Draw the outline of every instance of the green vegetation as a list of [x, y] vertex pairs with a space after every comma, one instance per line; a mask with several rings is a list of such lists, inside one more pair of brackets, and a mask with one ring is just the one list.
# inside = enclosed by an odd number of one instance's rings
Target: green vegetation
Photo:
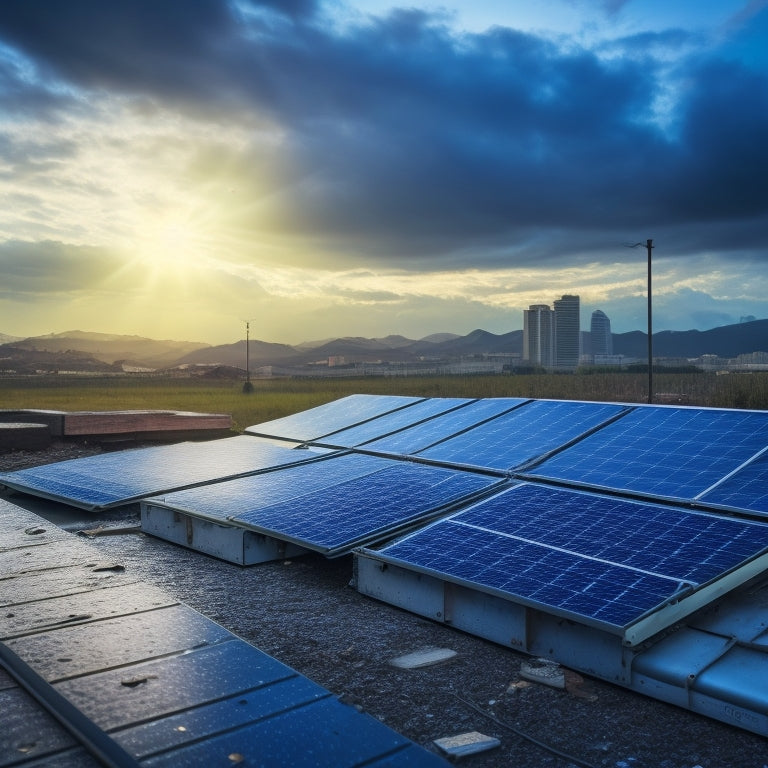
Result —
[[[248, 426], [310, 408], [350, 394], [389, 394], [436, 397], [521, 397], [626, 402], [647, 402], [647, 378], [646, 374], [617, 372], [595, 373], [590, 371], [571, 375], [552, 374], [418, 377], [375, 377], [340, 379], [252, 379], [253, 393], [243, 393], [241, 381], [211, 381], [199, 379], [162, 379], [131, 377], [102, 378], [98, 377], [56, 377], [0, 378], [0, 407], [4, 409], [99, 410], [123, 410], [146, 409], [225, 413], [232, 414], [234, 429], [239, 432]], [[768, 410], [768, 373], [718, 375], [707, 373], [670, 373], [654, 372], [655, 402]]]

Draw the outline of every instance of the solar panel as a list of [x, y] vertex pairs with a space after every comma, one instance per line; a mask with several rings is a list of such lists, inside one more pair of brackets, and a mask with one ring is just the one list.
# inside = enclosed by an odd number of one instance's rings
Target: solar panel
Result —
[[222, 521], [236, 517], [244, 508], [259, 508], [290, 499], [297, 499], [317, 493], [323, 489], [349, 480], [376, 472], [390, 465], [392, 460], [368, 455], [348, 453], [330, 457], [318, 462], [286, 467], [267, 473], [243, 477], [212, 484], [173, 492], [169, 494], [148, 499], [151, 503], [162, 502], [180, 511], [193, 512], [196, 516]]
[[316, 459], [317, 455], [307, 450], [291, 449], [247, 436], [237, 436], [205, 442], [190, 442], [107, 453], [0, 474], [0, 484], [30, 494], [59, 501], [88, 510], [102, 509], [134, 501], [141, 497], [275, 467]]
[[362, 445], [376, 439], [407, 427], [423, 428], [425, 425], [420, 422], [447, 412], [452, 414], [456, 409], [460, 411], [474, 401], [463, 398], [430, 398], [414, 404], [406, 408], [389, 413], [350, 428], [339, 431], [317, 441], [321, 445], [343, 448], [350, 448]]
[[486, 398], [471, 402], [464, 407], [437, 416], [430, 420], [376, 440], [366, 444], [366, 449], [384, 453], [399, 455], [409, 455], [422, 451], [428, 447], [458, 434], [485, 421], [489, 420], [519, 406], [528, 401], [521, 398]]
[[[589, 493], [526, 483], [514, 486], [383, 548], [378, 554], [386, 560], [508, 596], [522, 603], [624, 633], [628, 627], [654, 612], [678, 603], [768, 551], [768, 525]], [[674, 609], [674, 620], [680, 617], [679, 607]]]
[[390, 412], [420, 402], [424, 398], [414, 397], [368, 395], [357, 394], [346, 397], [278, 419], [247, 427], [245, 433], [300, 442], [309, 442]]
[[736, 511], [741, 511], [745, 510], [768, 515], [768, 450], [747, 465], [742, 467], [726, 478], [710, 490], [699, 496], [697, 500], [708, 505], [712, 505]]
[[[168, 495], [160, 499], [149, 499], [145, 503], [163, 506], [201, 517], [225, 519], [234, 524], [282, 539], [333, 557], [347, 552], [360, 543], [369, 543], [446, 510], [461, 501], [471, 499], [503, 481], [475, 473], [360, 455], [327, 459], [315, 467], [307, 465], [299, 471], [282, 470], [266, 475], [248, 477]], [[363, 473], [363, 458], [371, 471]], [[326, 479], [321, 476], [324, 471], [330, 473]]]
[[444, 463], [483, 468], [499, 471], [508, 471], [558, 448], [616, 417], [626, 410], [624, 406], [612, 404], [565, 401], [542, 401], [530, 402], [492, 420], [416, 454], [420, 457]]
[[615, 490], [674, 500], [691, 500], [753, 457], [768, 444], [768, 412], [658, 407], [639, 407], [624, 417], [526, 472], [526, 476], [533, 479], [543, 478], [564, 481], [580, 486]]

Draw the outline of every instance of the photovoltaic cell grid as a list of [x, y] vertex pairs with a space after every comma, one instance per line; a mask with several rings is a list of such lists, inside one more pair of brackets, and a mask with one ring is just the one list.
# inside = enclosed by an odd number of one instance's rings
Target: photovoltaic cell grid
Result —
[[390, 561], [508, 594], [522, 602], [623, 630], [644, 615], [726, 574], [768, 549], [768, 525], [586, 493], [525, 483], [508, 489], [383, 548], [379, 554]]
[[509, 471], [565, 445], [625, 411], [625, 406], [612, 404], [565, 401], [532, 401], [492, 420], [416, 454], [419, 457], [445, 463], [502, 471]]
[[192, 512], [198, 516], [224, 521], [234, 518], [245, 509], [254, 510], [291, 499], [297, 503], [300, 498], [316, 494], [325, 488], [356, 478], [371, 474], [391, 465], [391, 461], [385, 458], [359, 454], [348, 453], [329, 457], [318, 462], [286, 467], [266, 473], [246, 476], [209, 485], [182, 490], [146, 500], [152, 503], [163, 502], [180, 511]]
[[521, 398], [486, 398], [471, 402], [464, 407], [438, 416], [428, 421], [408, 428], [366, 444], [366, 449], [393, 455], [410, 455], [416, 453], [481, 423], [496, 417], [521, 405], [528, 401]]
[[309, 442], [396, 410], [420, 402], [424, 398], [396, 396], [381, 396], [356, 394], [278, 419], [247, 427], [245, 433], [299, 442]]
[[[146, 501], [202, 517], [225, 517], [233, 524], [289, 541], [332, 557], [348, 552], [354, 546], [375, 541], [447, 509], [461, 501], [473, 498], [499, 483], [498, 479], [463, 471], [368, 457], [375, 472], [348, 477], [342, 469], [336, 471], [332, 468], [343, 456], [322, 461], [323, 466], [310, 470], [318, 483], [304, 486], [303, 476], [288, 478], [295, 473], [279, 471], [273, 474], [224, 482], [212, 487], [203, 487]], [[334, 484], [326, 484], [317, 474], [323, 470], [333, 471]]]
[[166, 491], [267, 469], [317, 459], [316, 455], [306, 450], [284, 448], [247, 435], [204, 442], [190, 442], [107, 453], [0, 474], [0, 484], [27, 493], [64, 502], [88, 510], [96, 510], [127, 503], [134, 500]]
[[388, 413], [358, 425], [329, 435], [316, 441], [317, 444], [339, 448], [351, 448], [361, 446], [372, 440], [414, 425], [418, 428], [425, 426], [421, 422], [447, 412], [452, 415], [456, 408], [460, 410], [470, 404], [473, 400], [462, 398], [430, 398], [393, 412]]
[[527, 478], [558, 480], [585, 487], [631, 492], [658, 498], [689, 501], [704, 492], [757, 454], [768, 445], [768, 412], [685, 408], [639, 407], [622, 418], [610, 424], [525, 473]]
[[738, 511], [745, 510], [768, 515], [768, 451], [748, 464], [696, 499], [701, 503]]

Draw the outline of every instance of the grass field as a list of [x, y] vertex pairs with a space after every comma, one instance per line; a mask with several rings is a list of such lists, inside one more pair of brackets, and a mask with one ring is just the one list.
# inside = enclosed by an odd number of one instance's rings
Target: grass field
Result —
[[[647, 402], [647, 374], [599, 373], [567, 375], [512, 375], [363, 378], [335, 379], [287, 379], [253, 380], [254, 391], [247, 394], [242, 392], [242, 381], [208, 381], [200, 379], [100, 378], [31, 377], [24, 379], [0, 379], [0, 409], [107, 410], [158, 409], [232, 414], [234, 431], [242, 431], [245, 427], [309, 408], [355, 393], [445, 397], [520, 397], [627, 402]], [[768, 409], [768, 373], [718, 375], [706, 373], [665, 374], [656, 372], [653, 377], [658, 402], [682, 402], [692, 405], [757, 409]]]

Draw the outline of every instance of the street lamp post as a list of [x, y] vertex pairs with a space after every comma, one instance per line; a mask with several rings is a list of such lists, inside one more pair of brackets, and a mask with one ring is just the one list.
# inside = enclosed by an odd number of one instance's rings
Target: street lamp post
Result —
[[249, 321], [246, 321], [246, 379], [242, 389], [243, 393], [249, 393], [253, 392], [253, 386], [250, 380], [249, 350]]
[[[647, 329], [648, 359], [648, 402], [650, 405], [653, 401], [653, 353], [652, 330], [652, 259], [653, 239], [648, 239], [645, 244], [647, 251]], [[633, 248], [643, 245], [642, 241], [629, 246]]]

